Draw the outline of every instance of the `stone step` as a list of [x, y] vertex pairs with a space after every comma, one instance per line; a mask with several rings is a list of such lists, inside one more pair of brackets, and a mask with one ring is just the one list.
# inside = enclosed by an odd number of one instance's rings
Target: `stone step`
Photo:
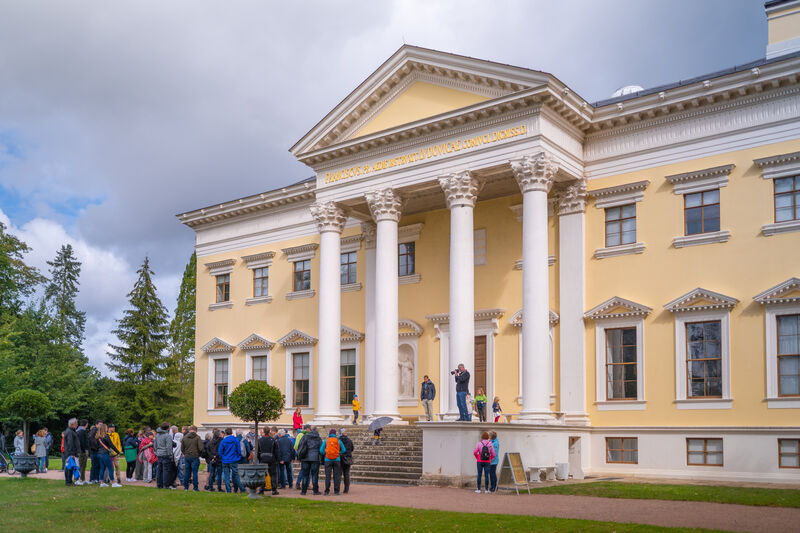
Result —
[[417, 480], [401, 479], [374, 477], [365, 476], [357, 478], [352, 476], [352, 481], [356, 483], [374, 484], [389, 485], [415, 485], [419, 482]]
[[410, 460], [387, 458], [363, 457], [354, 457], [354, 464], [361, 465], [374, 465], [378, 466], [382, 465], [398, 467], [416, 467], [420, 465], [420, 461], [418, 459]]
[[376, 478], [383, 478], [393, 480], [413, 481], [418, 482], [421, 476], [422, 472], [373, 472], [369, 471], [361, 472], [353, 472], [351, 469], [351, 477], [355, 479], [361, 479], [365, 477]]

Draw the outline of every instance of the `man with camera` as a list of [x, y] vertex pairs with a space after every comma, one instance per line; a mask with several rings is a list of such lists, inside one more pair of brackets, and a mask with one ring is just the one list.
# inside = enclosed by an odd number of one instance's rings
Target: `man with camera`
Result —
[[451, 372], [455, 379], [456, 385], [456, 390], [457, 404], [459, 412], [459, 421], [471, 421], [471, 415], [466, 404], [466, 399], [469, 389], [470, 374], [465, 368], [464, 363], [458, 365], [457, 369]]

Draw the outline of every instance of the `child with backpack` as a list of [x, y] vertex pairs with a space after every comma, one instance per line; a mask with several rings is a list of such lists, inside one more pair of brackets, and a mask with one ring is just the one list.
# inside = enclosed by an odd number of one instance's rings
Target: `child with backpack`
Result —
[[477, 444], [473, 452], [476, 459], [477, 467], [477, 488], [475, 492], [478, 494], [481, 492], [481, 477], [483, 473], [484, 478], [485, 494], [489, 494], [490, 490], [490, 465], [496, 454], [492, 442], [489, 438], [489, 432], [482, 432], [481, 439]]
[[340, 490], [342, 473], [341, 456], [344, 454], [345, 448], [340, 440], [337, 436], [337, 432], [335, 428], [330, 428], [329, 434], [320, 447], [320, 453], [324, 458], [325, 480], [325, 495], [330, 495], [331, 477], [333, 473], [334, 491], [334, 495], [340, 495]]

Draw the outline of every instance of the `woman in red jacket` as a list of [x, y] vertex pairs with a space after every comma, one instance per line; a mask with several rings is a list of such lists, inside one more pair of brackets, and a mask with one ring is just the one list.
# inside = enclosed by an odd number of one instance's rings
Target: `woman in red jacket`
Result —
[[297, 408], [294, 413], [293, 416], [293, 429], [296, 431], [302, 428], [303, 426], [303, 419], [301, 413], [301, 409]]

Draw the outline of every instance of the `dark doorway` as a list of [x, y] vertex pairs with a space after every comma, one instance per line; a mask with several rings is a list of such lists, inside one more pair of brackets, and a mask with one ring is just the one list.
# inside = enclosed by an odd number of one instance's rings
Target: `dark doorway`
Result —
[[475, 341], [474, 362], [474, 369], [473, 373], [474, 377], [474, 392], [476, 396], [480, 387], [486, 393], [487, 389], [487, 336], [476, 336], [474, 340]]

